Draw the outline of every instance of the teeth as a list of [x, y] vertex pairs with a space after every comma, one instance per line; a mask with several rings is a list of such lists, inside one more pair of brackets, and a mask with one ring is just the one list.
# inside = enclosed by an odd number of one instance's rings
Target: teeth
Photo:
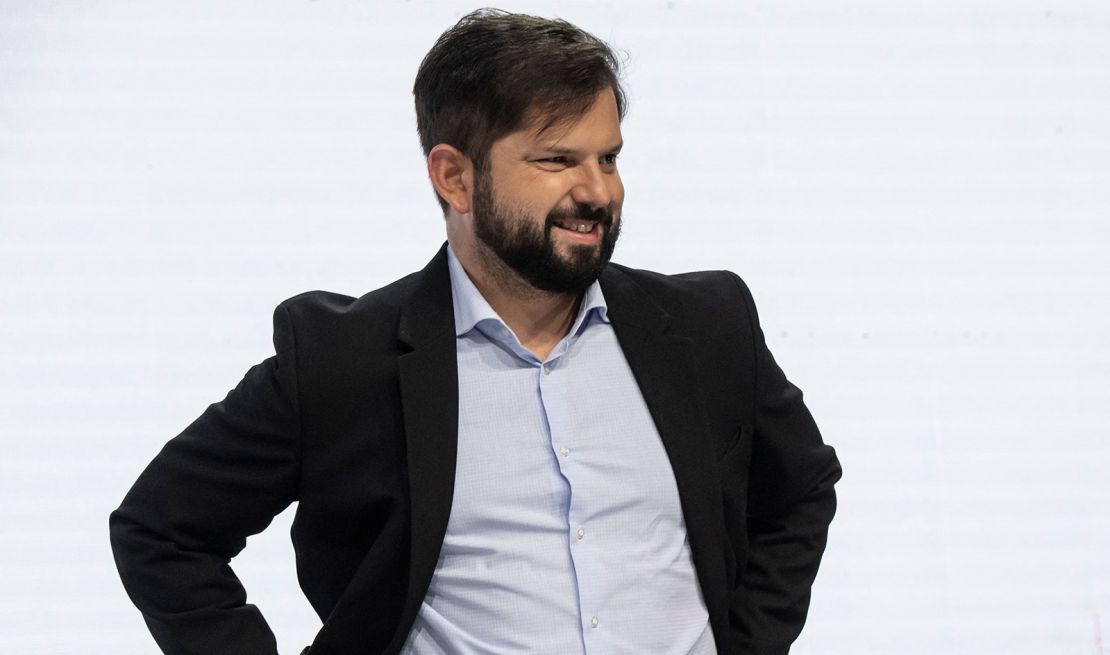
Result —
[[562, 228], [581, 233], [589, 233], [592, 229], [592, 224], [580, 223], [571, 223], [567, 224], [559, 224]]

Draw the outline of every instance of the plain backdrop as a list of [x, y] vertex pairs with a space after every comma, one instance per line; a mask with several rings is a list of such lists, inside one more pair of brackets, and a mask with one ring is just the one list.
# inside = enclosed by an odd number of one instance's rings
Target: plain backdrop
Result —
[[[1096, 654], [1110, 650], [1110, 5], [1102, 1], [914, 0], [708, 2], [643, 0], [638, 2], [503, 2], [504, 8], [567, 18], [624, 51], [631, 104], [620, 165], [627, 190], [624, 236], [615, 260], [665, 272], [727, 267], [753, 288], [770, 345], [843, 460], [840, 509], [814, 593], [809, 622], [794, 654]], [[411, 1], [0, 2], [0, 649], [24, 654], [157, 652], [114, 569], [107, 538], [107, 516], [156, 451], [270, 352], [271, 309], [284, 298], [316, 287], [358, 296], [424, 265], [445, 237], [417, 142], [410, 90], [417, 65], [439, 34], [475, 6]], [[275, 630], [283, 653], [298, 653], [320, 625], [296, 586], [286, 511], [233, 564]]]

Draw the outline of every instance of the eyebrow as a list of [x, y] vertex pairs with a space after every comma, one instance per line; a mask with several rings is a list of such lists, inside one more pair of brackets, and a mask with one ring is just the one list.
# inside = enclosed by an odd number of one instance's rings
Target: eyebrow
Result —
[[[545, 152], [557, 155], [576, 155], [582, 152], [580, 149], [560, 147], [558, 146], [546, 146], [540, 145], [539, 149]], [[623, 141], [621, 141], [612, 147], [604, 149], [605, 154], [618, 153], [623, 149]]]

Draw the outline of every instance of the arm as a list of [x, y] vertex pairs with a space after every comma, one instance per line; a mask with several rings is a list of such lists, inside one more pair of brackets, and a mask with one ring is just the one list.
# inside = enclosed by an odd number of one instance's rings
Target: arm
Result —
[[168, 654], [198, 654], [275, 655], [277, 643], [257, 608], [246, 603], [246, 593], [228, 563], [245, 545], [247, 536], [258, 533], [296, 497], [299, 468], [299, 422], [293, 331], [283, 305], [274, 314], [274, 342], [277, 354], [251, 369], [226, 399], [209, 407], [194, 423], [167, 444], [143, 472], [110, 519], [112, 548], [123, 583], [162, 650]]
[[842, 473], [833, 449], [824, 444], [799, 390], [788, 381], [767, 348], [748, 288], [736, 279], [747, 305], [754, 342], [755, 382], [749, 482], [746, 509], [747, 559], [742, 562], [730, 609], [733, 649], [738, 653], [768, 655], [786, 654], [803, 627], [808, 609], [810, 592], [826, 543], [827, 531], [837, 506], [833, 486]]

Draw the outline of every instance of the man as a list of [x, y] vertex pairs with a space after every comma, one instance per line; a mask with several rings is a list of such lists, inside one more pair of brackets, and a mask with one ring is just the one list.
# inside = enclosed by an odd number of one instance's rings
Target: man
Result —
[[740, 279], [726, 272], [666, 276], [608, 264], [620, 227], [623, 189], [616, 165], [625, 103], [616, 58], [605, 43], [565, 22], [485, 10], [468, 15], [441, 37], [422, 63], [414, 88], [419, 130], [430, 178], [446, 217], [448, 243], [423, 270], [357, 299], [315, 291], [286, 301], [274, 313], [276, 355], [250, 370], [239, 386], [164, 447], [111, 517], [113, 547], [125, 586], [165, 653], [275, 653], [274, 638], [227, 563], [290, 502], [299, 501], [293, 532], [301, 587], [324, 623], [308, 653], [785, 653], [800, 631], [835, 504], [833, 485], [841, 473], [832, 449], [824, 445], [797, 389], [786, 380], [765, 347], [750, 295]]

